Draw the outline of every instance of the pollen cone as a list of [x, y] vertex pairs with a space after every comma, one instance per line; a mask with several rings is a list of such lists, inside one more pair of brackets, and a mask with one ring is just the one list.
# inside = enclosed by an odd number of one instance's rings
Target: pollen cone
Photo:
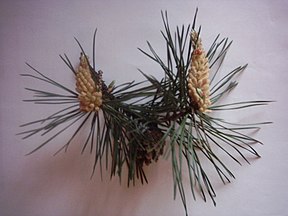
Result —
[[194, 51], [193, 49], [190, 65], [188, 72], [188, 95], [190, 96], [191, 102], [195, 109], [201, 112], [208, 112], [210, 104], [211, 104], [209, 96], [210, 95], [209, 86], [210, 81], [209, 80], [209, 68], [208, 59], [204, 50], [202, 44], [201, 40], [196, 31], [191, 32], [191, 37], [193, 44]]
[[[89, 63], [86, 56], [82, 54], [81, 53], [80, 62], [80, 63], [76, 71], [76, 90], [79, 94], [78, 98], [79, 100], [80, 106], [80, 110], [85, 112], [98, 111], [99, 111], [103, 101], [102, 99], [102, 95], [101, 86], [96, 84], [92, 77], [91, 71], [90, 68]], [[101, 80], [98, 82], [101, 83]]]

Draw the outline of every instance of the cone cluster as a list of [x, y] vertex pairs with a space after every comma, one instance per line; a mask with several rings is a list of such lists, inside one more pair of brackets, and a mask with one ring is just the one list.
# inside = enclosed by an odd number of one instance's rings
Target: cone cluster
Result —
[[199, 110], [201, 112], [206, 112], [210, 110], [208, 108], [211, 104], [209, 96], [210, 94], [209, 87], [209, 66], [208, 59], [202, 45], [201, 39], [199, 37], [197, 32], [193, 31], [191, 34], [191, 37], [193, 44], [194, 51], [193, 49], [190, 65], [188, 72], [188, 93], [195, 109]]
[[85, 112], [98, 111], [99, 111], [103, 101], [102, 99], [102, 95], [101, 86], [96, 84], [92, 77], [92, 76], [89, 63], [87, 58], [85, 55], [81, 54], [80, 61], [80, 63], [76, 72], [76, 90], [79, 94], [78, 98], [79, 100], [80, 106], [80, 110]]

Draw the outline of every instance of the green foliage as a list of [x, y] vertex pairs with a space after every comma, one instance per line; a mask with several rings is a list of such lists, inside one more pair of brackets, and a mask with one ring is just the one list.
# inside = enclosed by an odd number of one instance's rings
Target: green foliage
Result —
[[[169, 152], [171, 160], [171, 166], [173, 171], [174, 191], [175, 196], [178, 189], [187, 215], [185, 186], [183, 184], [183, 166], [187, 166], [192, 194], [195, 199], [195, 190], [197, 189], [206, 201], [207, 194], [216, 206], [215, 198], [216, 194], [203, 165], [203, 155], [207, 160], [214, 167], [217, 174], [224, 184], [234, 177], [232, 173], [221, 159], [216, 153], [220, 149], [236, 162], [242, 164], [236, 154], [249, 163], [243, 152], [244, 150], [258, 157], [260, 156], [252, 146], [253, 144], [261, 142], [247, 135], [244, 131], [260, 128], [252, 126], [249, 124], [236, 127], [231, 127], [232, 123], [227, 122], [221, 119], [213, 117], [213, 111], [235, 110], [268, 104], [271, 101], [248, 101], [236, 102], [228, 104], [218, 104], [219, 100], [238, 85], [234, 78], [247, 67], [247, 65], [238, 67], [226, 75], [217, 82], [215, 78], [219, 71], [229, 48], [232, 42], [227, 38], [219, 40], [220, 35], [217, 36], [207, 52], [210, 68], [214, 73], [211, 74], [211, 90], [210, 95], [212, 104], [209, 108], [212, 114], [202, 113], [194, 108], [189, 99], [187, 85], [187, 81], [189, 65], [193, 51], [192, 42], [190, 36], [190, 31], [196, 31], [200, 36], [201, 28], [196, 29], [196, 22], [197, 10], [192, 25], [177, 27], [174, 33], [171, 30], [168, 20], [167, 12], [162, 13], [162, 17], [165, 31], [161, 31], [163, 37], [166, 43], [166, 51], [167, 55], [166, 59], [161, 59], [149, 41], [147, 43], [150, 52], [139, 50], [159, 65], [162, 69], [164, 73], [164, 78], [159, 81], [156, 80], [150, 81], [159, 85], [157, 100], [153, 102], [154, 114], [158, 124], [166, 131], [165, 136], [169, 138]], [[263, 122], [258, 124], [268, 124], [271, 122]]]
[[[256, 100], [221, 104], [220, 99], [229, 93], [238, 85], [234, 78], [245, 69], [247, 65], [238, 67], [228, 73], [216, 82], [216, 76], [219, 72], [231, 43], [228, 38], [220, 39], [220, 34], [216, 37], [207, 52], [207, 56], [212, 73], [210, 79], [210, 97], [212, 104], [209, 108], [211, 113], [203, 113], [193, 107], [193, 101], [189, 98], [187, 86], [188, 71], [194, 47], [190, 36], [191, 31], [195, 31], [200, 35], [202, 27], [196, 28], [197, 9], [192, 25], [177, 27], [173, 33], [169, 25], [167, 12], [161, 12], [165, 30], [161, 32], [166, 44], [166, 59], [161, 58], [148, 41], [149, 52], [139, 49], [143, 53], [160, 66], [164, 76], [159, 80], [140, 71], [146, 80], [142, 82], [129, 82], [116, 86], [103, 84], [103, 103], [100, 112], [83, 112], [79, 110], [78, 93], [51, 79], [28, 64], [34, 73], [21, 75], [46, 83], [55, 89], [51, 92], [32, 88], [25, 88], [34, 94], [34, 98], [26, 101], [41, 104], [65, 105], [66, 107], [44, 118], [21, 125], [21, 127], [33, 127], [20, 133], [25, 139], [35, 135], [47, 136], [46, 140], [28, 154], [33, 153], [43, 147], [66, 130], [77, 124], [76, 129], [69, 140], [56, 153], [67, 149], [77, 135], [86, 125], [90, 125], [87, 137], [83, 142], [82, 153], [87, 150], [95, 155], [93, 170], [93, 175], [98, 164], [103, 171], [102, 165], [111, 172], [111, 177], [117, 175], [122, 179], [123, 165], [128, 169], [128, 186], [138, 178], [143, 183], [148, 181], [143, 168], [147, 164], [157, 160], [165, 147], [165, 157], [171, 159], [171, 166], [174, 183], [174, 199], [178, 191], [179, 193], [187, 216], [186, 191], [182, 176], [188, 174], [192, 195], [195, 199], [197, 190], [206, 202], [208, 196], [215, 203], [216, 194], [203, 164], [203, 158], [210, 163], [224, 184], [235, 177], [216, 152], [220, 150], [237, 163], [241, 164], [239, 157], [249, 163], [244, 152], [248, 152], [258, 157], [259, 155], [251, 144], [262, 143], [246, 134], [247, 131], [259, 129], [259, 125], [271, 123], [267, 122], [255, 124], [236, 124], [214, 117], [213, 113], [217, 111], [236, 110], [262, 105], [266, 105], [269, 101]], [[102, 72], [95, 69], [95, 50], [96, 30], [93, 37], [93, 61], [90, 68], [95, 83]], [[75, 76], [77, 72], [66, 54], [61, 58]], [[79, 46], [81, 51], [88, 60], [87, 56], [79, 41], [75, 39]], [[147, 136], [148, 132], [154, 136]], [[57, 90], [65, 92], [60, 94]]]

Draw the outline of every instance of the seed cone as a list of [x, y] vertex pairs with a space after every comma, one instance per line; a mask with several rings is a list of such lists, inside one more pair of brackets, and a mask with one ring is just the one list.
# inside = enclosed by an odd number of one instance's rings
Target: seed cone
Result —
[[191, 102], [195, 109], [199, 110], [201, 112], [205, 112], [209, 111], [208, 107], [209, 107], [211, 103], [209, 97], [210, 93], [209, 88], [209, 68], [208, 59], [202, 45], [201, 39], [199, 37], [197, 32], [193, 31], [191, 34], [191, 38], [193, 43], [194, 52], [193, 50], [191, 59], [190, 66], [188, 72], [188, 95], [190, 96]]
[[158, 161], [159, 156], [163, 155], [163, 151], [165, 143], [160, 142], [164, 134], [163, 133], [160, 129], [156, 127], [152, 127], [145, 131], [144, 134], [146, 139], [143, 141], [142, 146], [137, 149], [137, 164], [141, 166], [145, 163], [147, 165], [148, 165], [153, 162], [151, 160]]
[[80, 106], [80, 110], [86, 112], [95, 111], [99, 111], [103, 101], [102, 98], [102, 93], [101, 89], [102, 87], [101, 82], [103, 81], [99, 80], [100, 84], [96, 84], [92, 77], [92, 76], [89, 63], [87, 58], [85, 55], [81, 54], [80, 59], [80, 63], [76, 72], [76, 90], [79, 94], [78, 98], [79, 100]]

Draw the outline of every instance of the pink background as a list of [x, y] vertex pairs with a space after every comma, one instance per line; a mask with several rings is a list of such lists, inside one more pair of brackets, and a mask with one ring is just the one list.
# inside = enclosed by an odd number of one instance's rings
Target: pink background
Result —
[[288, 44], [288, 1], [249, 0], [235, 1], [222, 0], [210, 1], [174, 1], [92, 0], [88, 1], [70, 0], [1, 0], [0, 5], [0, 109], [0, 216], [80, 216], [105, 215], [132, 216], [185, 215], [179, 195], [173, 200], [172, 174], [170, 170], [170, 160], [162, 160], [146, 169], [150, 184], [142, 186], [139, 182], [135, 187], [127, 188], [125, 182], [120, 186], [117, 178], [109, 180], [109, 174], [104, 172], [103, 183], [98, 175], [90, 180], [93, 157], [88, 154], [80, 155], [80, 147], [75, 141], [67, 153], [52, 157], [53, 153], [59, 149], [68, 134], [63, 136], [31, 156], [23, 156], [43, 140], [38, 137], [24, 141], [14, 134], [21, 131], [18, 125], [42, 116], [52, 111], [54, 107], [44, 107], [23, 103], [22, 99], [28, 99], [30, 94], [23, 90], [27, 85], [42, 88], [41, 84], [21, 78], [18, 74], [31, 72], [24, 64], [28, 62], [49, 76], [74, 88], [73, 76], [62, 62], [58, 55], [66, 52], [76, 66], [79, 56], [79, 50], [73, 38], [75, 36], [81, 41], [88, 54], [91, 53], [93, 29], [98, 28], [97, 43], [97, 67], [104, 71], [104, 77], [107, 82], [115, 80], [119, 83], [142, 78], [136, 68], [140, 68], [149, 74], [157, 75], [159, 68], [137, 50], [137, 46], [147, 50], [146, 40], [150, 41], [163, 56], [165, 51], [160, 33], [162, 26], [160, 11], [168, 9], [171, 24], [188, 24], [193, 18], [195, 7], [199, 7], [198, 24], [202, 25], [203, 41], [208, 46], [218, 33], [234, 41], [226, 62], [223, 68], [223, 72], [248, 62], [250, 67], [240, 76], [240, 85], [226, 100], [233, 101], [260, 99], [272, 99], [278, 101], [268, 106], [245, 111], [236, 115], [232, 112], [224, 113], [225, 118], [237, 121], [258, 121], [265, 120], [274, 121], [273, 125], [266, 126], [254, 136], [266, 144], [255, 146], [263, 158], [255, 160], [251, 155], [251, 165], [238, 166], [231, 159], [226, 162], [236, 176], [236, 180], [225, 186], [220, 183], [215, 173], [211, 172], [217, 195], [217, 207], [213, 206], [211, 201], [204, 203], [199, 196], [196, 202], [192, 199], [187, 182], [188, 213], [194, 216], [216, 215], [253, 216], [288, 215], [288, 183], [287, 106], [288, 74], [287, 70]]

